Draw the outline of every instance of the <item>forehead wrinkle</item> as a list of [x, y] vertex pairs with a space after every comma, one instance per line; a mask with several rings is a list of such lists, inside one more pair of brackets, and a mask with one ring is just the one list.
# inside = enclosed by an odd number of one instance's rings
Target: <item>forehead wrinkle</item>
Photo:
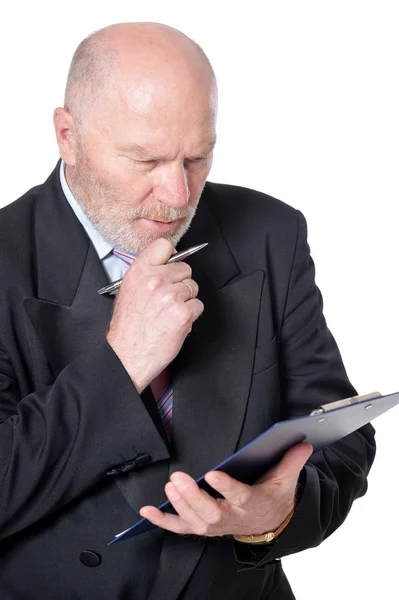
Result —
[[[171, 157], [161, 154], [157, 152], [153, 152], [141, 145], [136, 143], [132, 143], [130, 144], [122, 145], [119, 147], [120, 151], [128, 153], [134, 153], [142, 159], [147, 160], [166, 160]], [[216, 144], [216, 140], [209, 143], [201, 150], [186, 157], [190, 159], [197, 158], [209, 155], [213, 150]]]
[[139, 144], [133, 143], [130, 144], [122, 145], [118, 148], [123, 152], [130, 153], [134, 153], [141, 158], [148, 160], [156, 158], [156, 153], [154, 153]]

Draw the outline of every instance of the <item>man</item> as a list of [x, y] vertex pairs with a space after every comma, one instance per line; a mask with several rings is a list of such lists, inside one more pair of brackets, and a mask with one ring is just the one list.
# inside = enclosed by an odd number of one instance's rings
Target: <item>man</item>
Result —
[[[268, 598], [287, 600], [294, 597], [281, 568], [280, 557], [318, 544], [344, 521], [354, 499], [366, 492], [366, 477], [375, 455], [372, 426], [368, 426], [316, 454], [306, 442], [293, 448], [257, 483], [249, 487], [221, 473], [207, 473], [207, 483], [223, 497], [217, 500], [195, 486], [195, 479], [279, 420], [308, 413], [319, 404], [356, 394], [347, 377], [336, 345], [326, 326], [306, 238], [304, 216], [281, 202], [252, 190], [207, 183], [216, 137], [217, 90], [213, 71], [201, 49], [179, 31], [156, 24], [121, 24], [105, 28], [83, 41], [74, 55], [67, 84], [65, 107], [55, 109], [54, 123], [62, 160], [46, 182], [0, 212], [0, 265], [3, 282], [0, 299], [0, 500], [1, 600], [63, 598], [174, 600]], [[108, 542], [142, 515], [160, 527], [150, 532], [108, 548]], [[209, 245], [185, 262], [165, 264], [175, 251], [205, 242]], [[117, 298], [97, 295], [99, 287], [125, 276]], [[178, 514], [162, 514], [156, 508], [167, 494]], [[170, 403], [168, 416], [158, 411], [157, 401]], [[265, 533], [274, 532], [274, 541], [265, 544]]]

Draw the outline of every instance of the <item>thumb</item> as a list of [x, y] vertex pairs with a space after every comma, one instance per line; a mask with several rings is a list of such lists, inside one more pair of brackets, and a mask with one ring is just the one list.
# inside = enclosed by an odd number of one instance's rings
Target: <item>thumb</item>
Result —
[[297, 478], [304, 465], [310, 457], [313, 451], [313, 448], [311, 444], [307, 442], [301, 442], [288, 450], [279, 463], [270, 469], [262, 478], [259, 483], [263, 483], [267, 481], [269, 483], [287, 478]]
[[165, 264], [176, 251], [171, 242], [163, 238], [158, 238], [146, 247], [140, 254], [137, 260], [143, 263], [153, 266], [157, 266]]

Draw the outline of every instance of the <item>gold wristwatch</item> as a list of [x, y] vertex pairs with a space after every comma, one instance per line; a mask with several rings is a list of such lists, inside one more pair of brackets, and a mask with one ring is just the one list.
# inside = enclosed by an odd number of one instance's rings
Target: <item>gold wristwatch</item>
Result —
[[276, 540], [283, 531], [287, 526], [291, 519], [294, 513], [295, 506], [290, 512], [286, 518], [275, 531], [265, 533], [258, 535], [250, 534], [252, 535], [235, 535], [233, 536], [236, 541], [248, 544], [268, 544]]

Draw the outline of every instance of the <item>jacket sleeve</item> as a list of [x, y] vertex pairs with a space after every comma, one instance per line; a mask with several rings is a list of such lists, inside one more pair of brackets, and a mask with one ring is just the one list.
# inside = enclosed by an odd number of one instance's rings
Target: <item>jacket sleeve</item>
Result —
[[117, 465], [131, 464], [138, 454], [149, 453], [152, 463], [169, 457], [168, 450], [124, 368], [105, 339], [93, 353], [80, 357], [66, 366], [52, 385], [21, 399], [11, 363], [4, 349], [0, 347], [0, 540], [20, 531], [79, 496], [92, 486], [107, 480], [107, 472]]
[[[283, 405], [285, 409], [284, 419], [307, 414], [322, 404], [357, 394], [348, 380], [336, 342], [328, 329], [322, 312], [323, 306], [321, 294], [315, 283], [315, 271], [307, 242], [306, 222], [302, 214], [298, 212], [298, 229], [297, 240], [286, 297], [285, 308], [278, 339], [279, 343], [280, 371]], [[318, 545], [343, 523], [355, 499], [363, 495], [367, 488], [367, 476], [375, 456], [374, 428], [370, 425], [366, 425], [338, 442], [313, 454], [300, 474], [296, 510], [290, 523], [278, 540], [271, 546], [253, 546], [235, 543], [236, 557], [249, 568], [259, 567], [277, 558]]]

